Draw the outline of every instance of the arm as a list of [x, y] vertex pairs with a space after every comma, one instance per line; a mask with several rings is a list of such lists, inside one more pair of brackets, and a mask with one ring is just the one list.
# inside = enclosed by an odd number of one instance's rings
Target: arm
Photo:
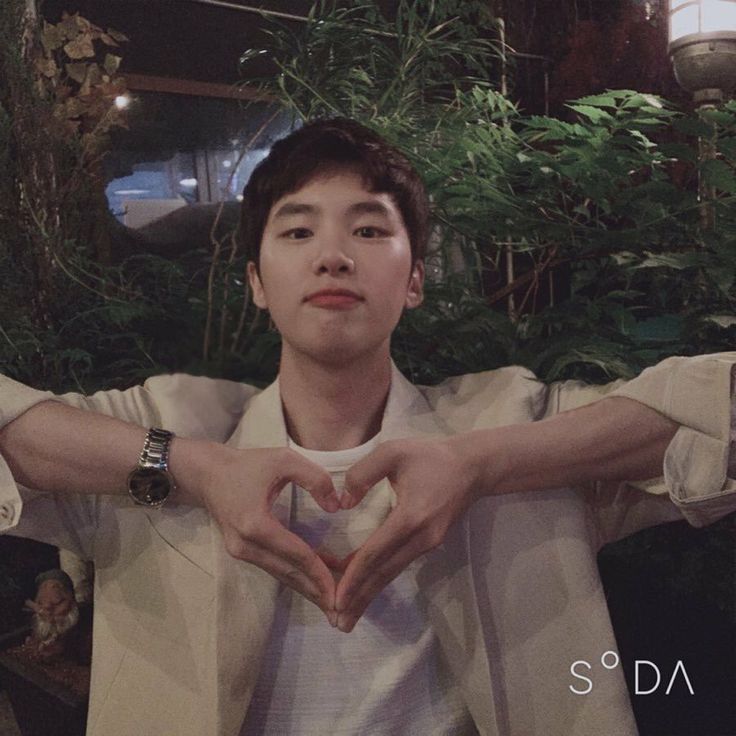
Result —
[[[645, 371], [634, 380], [598, 387], [572, 382], [554, 384], [539, 395], [529, 392], [527, 401], [541, 420], [483, 430], [472, 430], [447, 438], [395, 440], [382, 445], [347, 472], [343, 508], [353, 508], [376, 482], [387, 476], [398, 498], [396, 508], [362, 547], [336, 565], [344, 574], [337, 591], [336, 603], [342, 631], [350, 631], [372, 598], [409, 563], [442, 542], [450, 526], [480, 497], [571, 486], [628, 487], [632, 484], [648, 493], [630, 489], [648, 502], [646, 511], [633, 509], [634, 527], [674, 519], [678, 510], [694, 525], [702, 526], [736, 509], [736, 482], [728, 478], [732, 402], [730, 380], [736, 352], [686, 358], [671, 358]], [[610, 505], [617, 516], [607, 527], [621, 531], [632, 524], [621, 520], [635, 505], [631, 498], [620, 498]], [[592, 505], [600, 505], [597, 490], [588, 489]], [[467, 406], [472, 397], [462, 396]], [[517, 399], [524, 402], [524, 392]]]
[[[123, 495], [127, 493], [127, 477], [137, 461], [147, 431], [144, 427], [112, 417], [51, 401], [43, 401], [26, 411], [0, 430], [0, 454], [6, 461], [14, 478], [23, 486], [51, 493], [68, 494]], [[171, 473], [177, 480], [177, 502], [193, 505], [204, 505], [197, 490], [201, 485], [203, 472], [210, 443], [177, 437], [171, 443], [170, 462]]]
[[679, 428], [678, 424], [641, 403], [625, 397], [610, 397], [580, 408], [566, 411], [538, 422], [467, 433], [455, 439], [473, 467], [479, 495], [489, 495], [583, 485], [593, 481], [642, 480], [660, 476], [666, 450]]
[[[206, 388], [197, 399], [190, 376], [175, 380], [189, 381], [182, 392], [169, 388], [159, 393], [168, 395], [168, 410], [160, 409], [151, 391], [139, 386], [126, 392], [101, 392], [91, 397], [68, 395], [47, 400], [48, 395], [0, 377], [0, 389], [5, 388], [0, 420], [0, 486], [0, 526], [11, 532], [52, 543], [92, 560], [99, 509], [111, 509], [101, 496], [127, 496], [127, 475], [136, 464], [148, 426], [165, 426], [183, 434], [194, 424], [201, 435], [218, 434], [212, 390]], [[276, 497], [285, 484], [292, 480], [308, 490], [325, 511], [340, 507], [329, 474], [288, 448], [239, 450], [214, 441], [176, 436], [170, 446], [170, 469], [179, 486], [175, 492], [176, 502], [205, 507], [220, 527], [228, 553], [237, 558], [257, 565], [320, 606], [329, 616], [334, 600], [334, 580], [322, 560], [303, 541], [283, 527], [270, 511]], [[182, 401], [184, 396], [191, 403], [182, 414], [194, 414], [195, 422], [178, 419], [178, 412], [170, 410], [171, 400]]]

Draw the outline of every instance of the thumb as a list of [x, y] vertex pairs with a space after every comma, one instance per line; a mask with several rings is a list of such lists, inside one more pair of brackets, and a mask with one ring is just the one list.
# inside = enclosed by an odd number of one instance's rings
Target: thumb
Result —
[[387, 442], [379, 445], [373, 451], [349, 468], [345, 476], [345, 492], [341, 498], [341, 508], [346, 509], [355, 507], [364, 497], [368, 491], [381, 480], [386, 477], [393, 471], [399, 460], [400, 456], [394, 443]]
[[325, 511], [334, 512], [340, 510], [340, 503], [330, 474], [322, 467], [293, 450], [290, 459], [290, 466], [287, 471], [287, 477], [309, 493], [314, 499]]

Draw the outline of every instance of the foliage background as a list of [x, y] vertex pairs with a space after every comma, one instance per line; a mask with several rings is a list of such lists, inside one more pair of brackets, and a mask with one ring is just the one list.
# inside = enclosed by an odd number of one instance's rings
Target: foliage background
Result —
[[[659, 97], [623, 90], [603, 92], [568, 105], [569, 120], [524, 114], [498, 92], [494, 80], [503, 70], [494, 19], [485, 2], [402, 2], [395, 18], [384, 18], [373, 2], [356, 1], [339, 10], [324, 0], [312, 7], [312, 20], [299, 36], [274, 22], [269, 48], [245, 51], [242, 62], [268, 52], [280, 70], [260, 84], [298, 121], [325, 114], [347, 114], [376, 129], [407, 152], [425, 179], [433, 204], [435, 225], [426, 305], [404, 316], [394, 343], [395, 360], [416, 382], [433, 383], [449, 375], [515, 363], [531, 367], [543, 381], [576, 378], [598, 381], [631, 376], [665, 356], [730, 349], [736, 334], [734, 299], [736, 108], [733, 102], [698, 116], [679, 111]], [[48, 39], [63, 32], [88, 57], [58, 61], [51, 86], [38, 59], [31, 68], [19, 40], [20, 19], [7, 9], [23, 5], [15, 0], [1, 12], [3, 80], [0, 84], [1, 200], [0, 299], [0, 358], [11, 376], [57, 390], [129, 385], [153, 374], [176, 369], [265, 383], [277, 370], [278, 336], [248, 300], [237, 239], [225, 232], [208, 251], [175, 260], [146, 255], [117, 262], [112, 255], [119, 232], [100, 198], [100, 163], [89, 151], [103, 151], [112, 121], [106, 111], [118, 89], [108, 48], [100, 48], [103, 31], [69, 20], [65, 30], [46, 29], [36, 46], [43, 61], [61, 48], [49, 49]], [[701, 229], [697, 196], [698, 171], [715, 187], [716, 230]], [[717, 159], [698, 164], [698, 134], [717, 138]], [[107, 82], [79, 67], [108, 67]], [[208, 318], [215, 337], [206, 346], [203, 334]], [[70, 60], [79, 82], [67, 78]], [[85, 74], [99, 83], [84, 88]]]

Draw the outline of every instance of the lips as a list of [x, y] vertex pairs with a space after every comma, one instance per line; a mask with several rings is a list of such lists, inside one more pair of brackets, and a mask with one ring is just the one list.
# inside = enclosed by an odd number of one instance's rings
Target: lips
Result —
[[306, 296], [305, 301], [315, 306], [329, 308], [345, 308], [353, 306], [362, 301], [364, 298], [355, 292], [345, 289], [324, 289]]

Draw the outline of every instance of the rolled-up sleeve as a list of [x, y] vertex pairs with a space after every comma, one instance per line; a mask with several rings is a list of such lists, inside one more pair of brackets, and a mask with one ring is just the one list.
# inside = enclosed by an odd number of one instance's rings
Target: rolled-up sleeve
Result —
[[[0, 428], [42, 401], [53, 400], [78, 408], [103, 414], [144, 427], [161, 426], [180, 436], [225, 443], [240, 421], [246, 401], [259, 390], [255, 387], [244, 383], [184, 374], [161, 374], [147, 379], [143, 385], [123, 390], [100, 391], [89, 396], [76, 393], [57, 394], [36, 390], [0, 374]], [[37, 539], [75, 552], [90, 560], [101, 515], [119, 505], [133, 505], [127, 498], [85, 494], [54, 494], [26, 488], [16, 483], [5, 460], [0, 455], [0, 532]], [[137, 458], [130, 458], [132, 467]]]
[[[40, 402], [55, 398], [51, 392], [36, 390], [0, 374], [0, 427], [3, 427]], [[23, 501], [18, 487], [4, 458], [0, 454], [0, 533], [6, 532], [16, 526], [20, 518], [23, 506]]]
[[733, 377], [736, 360], [736, 351], [691, 357], [673, 357], [645, 370], [640, 376], [615, 388], [608, 396], [623, 396], [639, 401], [677, 422], [680, 426], [665, 453], [662, 485], [648, 483], [645, 488], [649, 493], [666, 492], [685, 518], [694, 526], [706, 526], [736, 509], [736, 482], [731, 476], [736, 460], [734, 449], [734, 414]]
[[645, 370], [637, 377], [628, 381], [619, 380], [606, 385], [595, 386], [576, 381], [551, 383], [543, 417], [571, 409], [605, 398], [618, 396], [630, 398], [646, 405], [680, 425], [665, 453], [662, 476], [644, 481], [598, 483], [595, 490], [587, 492], [586, 496], [605, 530], [601, 538], [611, 541], [653, 524], [684, 518], [694, 526], [706, 526], [736, 509], [736, 447], [735, 440], [736, 411], [733, 389], [733, 376], [736, 369], [736, 351], [688, 357], [671, 357]]
[[[35, 539], [68, 549], [89, 558], [94, 544], [94, 535], [99, 515], [100, 497], [80, 494], [66, 494], [62, 496], [24, 487], [16, 482], [5, 459], [0, 454], [0, 532]], [[104, 414], [143, 426], [157, 423], [158, 412], [151, 394], [142, 385], [123, 391], [115, 390], [98, 392], [90, 396], [74, 393], [58, 394], [34, 389], [0, 374], [0, 428], [41, 402], [51, 400], [71, 406]]]

